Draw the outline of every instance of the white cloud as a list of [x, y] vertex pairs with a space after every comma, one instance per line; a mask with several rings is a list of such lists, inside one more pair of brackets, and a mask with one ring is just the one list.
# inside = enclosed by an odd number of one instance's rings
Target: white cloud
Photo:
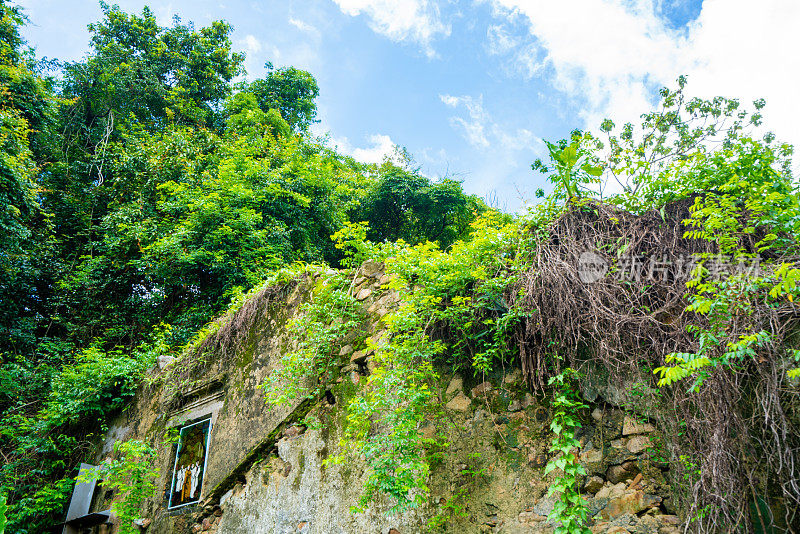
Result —
[[452, 116], [450, 120], [454, 128], [462, 130], [462, 133], [468, 142], [476, 148], [483, 149], [494, 147], [499, 150], [512, 151], [529, 148], [539, 140], [532, 132], [526, 129], [519, 129], [512, 133], [506, 128], [497, 123], [484, 108], [482, 94], [476, 98], [469, 96], [440, 95], [441, 101], [447, 106], [456, 109], [463, 106], [467, 113], [467, 117]]
[[447, 37], [450, 33], [451, 29], [449, 25], [442, 22], [438, 6], [428, 0], [334, 0], [342, 12], [351, 16], [357, 16], [363, 14], [369, 17], [372, 30], [398, 42], [414, 42], [420, 46], [428, 57], [432, 57], [436, 55], [431, 42], [439, 35]]
[[487, 27], [487, 36], [486, 49], [488, 54], [494, 56], [512, 56], [511, 60], [505, 62], [502, 66], [505, 71], [512, 75], [521, 74], [524, 78], [529, 79], [540, 72], [545, 66], [540, 47], [534, 42], [526, 41], [523, 37], [513, 34], [506, 25], [498, 24]]
[[247, 53], [251, 54], [255, 54], [261, 51], [262, 45], [258, 38], [257, 39], [254, 35], [248, 34], [240, 41], [243, 47]]
[[502, 25], [490, 25], [487, 30], [487, 50], [490, 55], [497, 55], [507, 53], [517, 47], [520, 43], [520, 39], [516, 36], [511, 35], [509, 31]]
[[290, 17], [289, 19], [289, 23], [297, 28], [301, 31], [317, 35], [320, 33], [318, 29], [312, 25], [301, 20]]
[[477, 100], [470, 96], [464, 96], [458, 97], [450, 95], [439, 95], [442, 102], [449, 107], [457, 108], [462, 105], [467, 109], [468, 119], [461, 117], [451, 117], [451, 124], [455, 127], [459, 128], [463, 130], [463, 134], [469, 143], [476, 147], [483, 148], [487, 148], [491, 145], [487, 135], [486, 126], [490, 121], [489, 117], [483, 108], [482, 96], [479, 96]]
[[392, 158], [396, 144], [391, 140], [390, 136], [382, 134], [375, 134], [368, 137], [368, 141], [372, 146], [362, 148], [354, 147], [347, 137], [339, 138], [332, 140], [333, 145], [342, 152], [351, 156], [355, 159], [364, 163], [373, 163], [380, 164], [387, 158]]
[[[520, 51], [515, 58], [521, 64], [533, 65], [532, 73], [541, 73], [544, 66], [555, 88], [579, 101], [586, 127], [595, 128], [603, 117], [610, 116], [618, 123], [635, 119], [655, 103], [655, 88], [666, 85], [675, 87], [675, 80], [681, 73], [689, 76], [688, 89], [692, 95], [707, 97], [719, 95], [739, 98], [748, 103], [759, 96], [768, 99], [764, 123], [781, 138], [800, 145], [800, 108], [796, 103], [797, 86], [800, 79], [800, 44], [800, 4], [794, 0], [705, 0], [698, 18], [682, 28], [673, 28], [660, 14], [658, 0], [564, 0], [557, 2], [538, 0], [492, 0], [496, 15], [518, 22], [520, 17], [526, 20], [532, 44], [541, 48], [542, 54], [526, 57]], [[496, 35], [489, 37], [489, 48], [503, 44]]]

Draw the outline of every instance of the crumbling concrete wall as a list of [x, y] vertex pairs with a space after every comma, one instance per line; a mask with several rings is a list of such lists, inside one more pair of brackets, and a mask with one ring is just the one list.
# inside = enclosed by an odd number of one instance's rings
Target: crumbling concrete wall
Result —
[[[368, 336], [379, 345], [387, 335], [382, 318], [399, 304], [399, 295], [386, 289], [387, 278], [379, 264], [367, 263], [354, 274], [353, 291], [369, 316], [363, 335], [344, 340], [341, 373], [326, 395], [279, 409], [266, 405], [259, 386], [291, 343], [282, 328], [314, 287], [314, 277], [305, 279], [263, 309], [247, 344], [238, 352], [201, 365], [202, 374], [186, 386], [169, 387], [157, 379], [166, 372], [154, 369], [154, 385], [145, 387], [108, 432], [106, 451], [115, 439], [141, 438], [160, 444], [168, 428], [215, 406], [208, 465], [201, 503], [170, 512], [166, 510], [166, 493], [175, 445], [159, 446], [159, 488], [144, 510], [147, 533], [207, 532], [230, 533], [383, 533], [402, 534], [433, 531], [469, 533], [475, 532], [544, 533], [554, 530], [546, 518], [558, 497], [546, 495], [554, 474], [543, 475], [549, 455], [551, 409], [547, 398], [530, 395], [518, 371], [499, 372], [489, 377], [443, 376], [440, 394], [446, 403], [443, 428], [451, 447], [435, 456], [429, 484], [432, 495], [425, 506], [400, 515], [388, 515], [389, 503], [380, 503], [363, 512], [354, 513], [365, 477], [364, 459], [349, 457], [343, 464], [326, 461], [339, 454], [348, 401], [364, 383], [374, 363], [363, 337]], [[671, 505], [664, 475], [663, 444], [653, 426], [598, 397], [580, 432], [580, 458], [588, 472], [583, 488], [593, 517], [593, 533], [677, 534], [680, 521]], [[181, 394], [191, 409], [174, 408]], [[192, 408], [204, 394], [214, 401]], [[421, 433], [433, 434], [433, 424], [420, 428]], [[314, 420], [319, 423], [307, 427], [301, 423]]]

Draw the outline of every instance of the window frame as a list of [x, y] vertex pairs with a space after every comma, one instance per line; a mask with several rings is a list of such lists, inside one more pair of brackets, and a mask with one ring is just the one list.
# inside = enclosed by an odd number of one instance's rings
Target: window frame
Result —
[[[213, 416], [210, 414], [190, 423], [178, 427], [179, 438], [175, 450], [173, 465], [168, 491], [167, 510], [172, 511], [199, 503], [202, 499], [203, 484], [205, 479], [208, 460], [213, 422]], [[174, 495], [176, 471], [183, 438], [182, 434], [184, 430], [207, 422], [208, 424], [208, 430], [206, 434], [202, 476], [200, 482], [200, 496], [197, 500], [176, 505], [172, 505], [173, 494]]]

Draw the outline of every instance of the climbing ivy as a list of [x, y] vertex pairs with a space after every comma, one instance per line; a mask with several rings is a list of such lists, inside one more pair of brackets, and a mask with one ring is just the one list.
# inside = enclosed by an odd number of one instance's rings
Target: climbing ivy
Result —
[[553, 401], [554, 415], [550, 427], [554, 435], [549, 450], [555, 455], [546, 466], [544, 471], [545, 475], [556, 470], [560, 472], [548, 489], [548, 495], [561, 494], [547, 518], [556, 525], [555, 534], [590, 534], [591, 530], [586, 526], [589, 514], [586, 503], [579, 491], [579, 484], [582, 477], [586, 475], [585, 469], [579, 461], [576, 451], [580, 444], [575, 437], [575, 431], [581, 427], [578, 412], [588, 407], [581, 402], [576, 383], [578, 373], [570, 368], [565, 368], [558, 374], [550, 378], [548, 383], [553, 389]]

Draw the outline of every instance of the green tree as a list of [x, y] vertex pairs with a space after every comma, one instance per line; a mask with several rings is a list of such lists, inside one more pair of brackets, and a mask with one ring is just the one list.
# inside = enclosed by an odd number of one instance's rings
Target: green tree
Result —
[[44, 302], [49, 291], [46, 274], [52, 253], [49, 237], [51, 233], [50, 221], [40, 203], [41, 191], [37, 183], [39, 152], [46, 136], [40, 131], [48, 127], [53, 101], [50, 83], [35, 72], [36, 66], [31, 53], [20, 36], [19, 29], [25, 20], [19, 8], [0, 1], [0, 352], [30, 350], [34, 344], [37, 319], [44, 313]]
[[266, 112], [271, 109], [279, 111], [282, 118], [288, 122], [296, 132], [305, 132], [316, 120], [317, 108], [315, 100], [319, 95], [319, 89], [316, 79], [308, 72], [292, 67], [285, 67], [275, 70], [272, 63], [268, 62], [264, 65], [268, 72], [266, 79], [258, 79], [246, 86], [245, 90], [255, 95], [260, 108]]
[[444, 249], [459, 239], [466, 237], [475, 218], [486, 210], [485, 204], [474, 195], [465, 195], [459, 182], [448, 179], [435, 182], [413, 170], [407, 170], [387, 161], [380, 167], [378, 178], [372, 183], [360, 205], [353, 213], [351, 219], [367, 222], [369, 226], [368, 239], [375, 242], [403, 240], [411, 244], [432, 241]]

